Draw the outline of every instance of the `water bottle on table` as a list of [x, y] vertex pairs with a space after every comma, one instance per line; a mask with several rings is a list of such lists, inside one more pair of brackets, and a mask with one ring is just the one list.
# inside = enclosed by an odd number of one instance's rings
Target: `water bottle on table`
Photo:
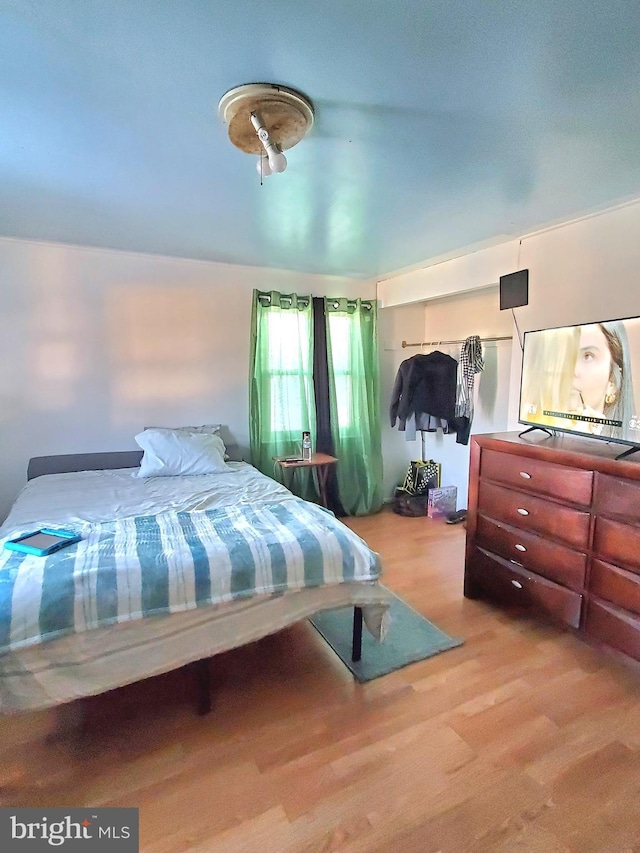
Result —
[[302, 459], [305, 461], [310, 461], [312, 456], [311, 435], [309, 431], [304, 431], [302, 434]]

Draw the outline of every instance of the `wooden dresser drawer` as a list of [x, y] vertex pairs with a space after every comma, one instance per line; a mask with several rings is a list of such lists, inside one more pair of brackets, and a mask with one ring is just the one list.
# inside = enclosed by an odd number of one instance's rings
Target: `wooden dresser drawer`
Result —
[[610, 515], [628, 519], [633, 522], [640, 521], [640, 481], [634, 481], [598, 473], [596, 477], [594, 507], [597, 514]]
[[481, 456], [480, 476], [506, 484], [525, 491], [541, 495], [548, 495], [560, 500], [565, 500], [578, 505], [589, 506], [591, 502], [593, 482], [593, 471], [559, 465], [550, 462], [484, 449]]
[[520, 493], [482, 480], [479, 487], [478, 511], [486, 516], [506, 523], [521, 530], [538, 532], [580, 549], [587, 549], [588, 543], [590, 514], [586, 512], [557, 504], [540, 497]]
[[464, 595], [469, 598], [485, 597], [500, 603], [524, 605], [529, 614], [546, 615], [640, 661], [640, 459], [618, 459], [617, 445], [566, 435], [548, 438], [512, 433], [476, 434], [471, 438]]
[[593, 559], [590, 571], [589, 592], [624, 609], [640, 615], [640, 576], [598, 560]]
[[482, 549], [475, 547], [467, 563], [465, 574], [465, 586], [470, 589], [479, 588], [492, 598], [544, 614], [555, 620], [576, 628], [579, 626], [583, 596], [566, 588], [495, 556], [488, 554]]
[[605, 518], [600, 517], [596, 519], [593, 547], [593, 552], [598, 556], [634, 571], [640, 572], [640, 528]]
[[587, 607], [585, 630], [588, 635], [602, 642], [619, 650], [633, 658], [640, 660], [640, 619], [625, 613], [614, 607], [590, 598]]
[[532, 572], [564, 585], [580, 590], [584, 587], [586, 563], [586, 555], [544, 538], [535, 533], [525, 532], [485, 517], [480, 513], [477, 522], [476, 541], [479, 546], [497, 554]]

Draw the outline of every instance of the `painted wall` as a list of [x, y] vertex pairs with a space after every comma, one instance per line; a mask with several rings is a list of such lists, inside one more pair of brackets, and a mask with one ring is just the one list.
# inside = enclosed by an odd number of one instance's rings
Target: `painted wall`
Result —
[[378, 298], [383, 308], [445, 297], [496, 285], [503, 270], [516, 270], [519, 246], [518, 240], [509, 240], [505, 237], [505, 241], [498, 244], [475, 249], [457, 257], [436, 261], [422, 268], [408, 271], [378, 282]]
[[[498, 276], [523, 268], [529, 268], [529, 305], [514, 310], [521, 333], [530, 329], [640, 315], [640, 239], [640, 199], [572, 222], [563, 223], [507, 242], [504, 259], [493, 247], [416, 272], [410, 281], [403, 273], [394, 291], [394, 278], [378, 284], [379, 298], [396, 307], [382, 310], [397, 312], [408, 332], [398, 329], [396, 341], [413, 335], [419, 312], [424, 312], [424, 340], [460, 338], [470, 334], [513, 334], [513, 345], [509, 348], [500, 343], [494, 350], [484, 350], [489, 362], [476, 390], [478, 403], [473, 428], [474, 433], [517, 429], [521, 358], [517, 331], [510, 311], [498, 312]], [[450, 447], [451, 436], [429, 437], [427, 455], [443, 462], [443, 482], [459, 486], [458, 505], [463, 507], [466, 499], [467, 463], [459, 448]], [[403, 456], [396, 440], [385, 437], [387, 486], [412, 454]], [[454, 277], [459, 295], [428, 301], [437, 288], [433, 283], [433, 270], [440, 270], [448, 288]], [[389, 368], [383, 394], [390, 395]], [[494, 279], [494, 287], [486, 288], [487, 276]], [[483, 299], [495, 299], [492, 306]]]
[[0, 239], [0, 286], [2, 294], [0, 330], [0, 519], [4, 516], [25, 480], [26, 465], [31, 456], [135, 448], [134, 435], [148, 424], [171, 425], [222, 421], [243, 449], [249, 447], [248, 400], [249, 337], [252, 289], [375, 298], [375, 283], [354, 280], [27, 241]]
[[[529, 305], [515, 310], [521, 331], [571, 324], [599, 321], [640, 315], [640, 200], [591, 217], [522, 238], [520, 257], [521, 268], [529, 268]], [[514, 347], [511, 368], [509, 418], [510, 428], [517, 428], [521, 359], [520, 347]]]
[[[247, 385], [251, 291], [253, 287], [327, 295], [374, 297], [374, 283], [261, 269], [14, 240], [0, 239], [0, 277], [3, 309], [0, 315], [0, 519], [24, 482], [27, 459], [35, 455], [134, 448], [134, 435], [147, 423], [225, 422], [241, 446], [248, 447]], [[522, 238], [512, 267], [498, 265], [496, 251], [484, 256], [479, 252], [438, 265], [449, 283], [453, 276], [446, 263], [454, 264], [458, 293], [427, 302], [430, 291], [394, 292], [392, 278], [383, 283], [388, 307], [380, 310], [381, 405], [386, 497], [390, 497], [410, 458], [420, 457], [419, 443], [406, 443], [403, 435], [389, 426], [388, 411], [391, 389], [399, 363], [416, 350], [402, 349], [401, 342], [465, 337], [469, 334], [515, 334], [508, 312], [497, 312], [497, 278], [517, 267], [530, 269], [530, 305], [515, 310], [521, 330], [640, 314], [640, 240], [640, 201]], [[516, 429], [521, 354], [513, 340], [508, 381], [505, 377], [505, 345], [496, 346], [494, 380], [488, 368], [480, 379], [474, 432], [504, 430], [504, 405], [508, 406], [507, 428]], [[459, 507], [466, 492], [466, 458], [452, 436], [428, 437], [427, 453], [443, 463], [443, 480], [459, 487]], [[486, 348], [489, 363], [495, 355]]]

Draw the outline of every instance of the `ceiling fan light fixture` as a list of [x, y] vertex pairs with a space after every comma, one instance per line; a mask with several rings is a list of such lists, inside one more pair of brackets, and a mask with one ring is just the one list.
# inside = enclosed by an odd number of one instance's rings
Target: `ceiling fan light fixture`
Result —
[[256, 168], [258, 173], [261, 177], [267, 177], [271, 175], [272, 171], [268, 158], [266, 154], [261, 154], [256, 164]]
[[[287, 160], [277, 144], [272, 141], [261, 117], [254, 111], [250, 114], [251, 121], [259, 139], [265, 150], [269, 168], [269, 173], [279, 173], [285, 171], [287, 164]], [[261, 154], [261, 166], [264, 155]], [[264, 170], [263, 168], [261, 174], [266, 175]]]
[[310, 131], [314, 121], [314, 111], [310, 100], [303, 94], [290, 88], [269, 83], [244, 84], [230, 90], [222, 96], [218, 105], [219, 115], [227, 126], [230, 141], [242, 151], [259, 155], [257, 170], [261, 177], [283, 172], [287, 167], [287, 159], [283, 152], [293, 147]]
[[285, 171], [287, 167], [287, 161], [286, 157], [282, 152], [278, 151], [274, 148], [269, 152], [268, 159], [271, 170], [275, 173], [281, 173]]

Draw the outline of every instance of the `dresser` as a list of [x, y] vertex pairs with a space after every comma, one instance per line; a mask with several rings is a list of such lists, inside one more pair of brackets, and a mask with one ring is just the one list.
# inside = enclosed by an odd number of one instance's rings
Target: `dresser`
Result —
[[640, 661], [640, 453], [624, 460], [614, 459], [624, 446], [565, 435], [550, 438], [540, 431], [519, 438], [518, 433], [477, 435], [471, 437], [471, 449], [464, 589], [466, 598], [486, 598], [551, 620]]

